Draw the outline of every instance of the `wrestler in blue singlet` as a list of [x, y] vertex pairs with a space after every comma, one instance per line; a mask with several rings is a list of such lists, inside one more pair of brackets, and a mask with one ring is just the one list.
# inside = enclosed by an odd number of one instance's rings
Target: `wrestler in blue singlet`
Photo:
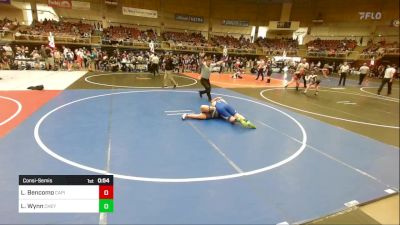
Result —
[[226, 120], [229, 120], [230, 117], [235, 115], [237, 112], [234, 108], [229, 105], [225, 100], [221, 98], [215, 101], [215, 106], [218, 113], [220, 117]]

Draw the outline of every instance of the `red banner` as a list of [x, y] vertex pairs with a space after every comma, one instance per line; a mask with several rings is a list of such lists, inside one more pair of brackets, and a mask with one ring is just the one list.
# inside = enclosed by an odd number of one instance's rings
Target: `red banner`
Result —
[[72, 5], [71, 0], [48, 0], [48, 5], [55, 8], [66, 8], [71, 9], [72, 7]]

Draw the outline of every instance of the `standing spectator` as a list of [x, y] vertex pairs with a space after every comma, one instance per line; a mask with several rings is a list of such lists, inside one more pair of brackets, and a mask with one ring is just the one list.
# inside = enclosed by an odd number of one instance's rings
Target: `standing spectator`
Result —
[[361, 66], [359, 70], [360, 74], [359, 77], [360, 75], [359, 80], [359, 85], [361, 85], [365, 77], [369, 74], [370, 70], [370, 69], [367, 65], [367, 63], [364, 63], [363, 66]]
[[307, 83], [305, 78], [306, 74], [309, 70], [309, 65], [307, 61], [306, 62], [306, 58], [303, 58], [301, 62], [299, 63], [297, 67], [296, 72], [299, 72], [303, 80], [304, 88], [308, 87], [307, 86]]
[[40, 69], [40, 60], [41, 56], [40, 56], [39, 52], [36, 47], [35, 48], [32, 52], [31, 54], [32, 58], [34, 61], [34, 68], [36, 69]]
[[53, 54], [55, 67], [54, 68], [54, 69], [58, 68], [57, 69], [61, 68], [60, 62], [61, 63], [62, 63], [61, 59], [61, 55], [59, 51], [56, 49], [54, 49]]
[[83, 53], [82, 49], [76, 49], [75, 52], [76, 58], [76, 62], [78, 66], [78, 67], [80, 71], [83, 67], [84, 69], [83, 60]]
[[257, 60], [258, 70], [257, 76], [255, 80], [259, 80], [257, 79], [261, 76], [263, 82], [264, 78], [265, 63], [264, 59], [260, 59], [258, 62]]
[[46, 70], [48, 70], [49, 67], [48, 62], [48, 56], [46, 52], [46, 47], [45, 49], [44, 45], [41, 45], [41, 47], [39, 51], [40, 56], [43, 61], [44, 59], [45, 65]]
[[343, 62], [345, 63], [339, 68], [340, 77], [338, 86], [340, 86], [343, 79], [343, 86], [345, 86], [345, 82], [346, 82], [347, 75], [350, 69], [349, 64], [348, 66], [347, 62]]
[[54, 70], [54, 59], [52, 51], [50, 48], [51, 47], [46, 47], [45, 50], [46, 59], [45, 60], [46, 70], [50, 70], [50, 68]]
[[267, 83], [270, 83], [271, 79], [271, 76], [273, 72], [272, 67], [272, 61], [270, 60], [268, 60], [266, 65], [267, 79]]
[[228, 68], [229, 72], [232, 72], [232, 66], [233, 64], [232, 57], [229, 57], [227, 61]]
[[71, 71], [73, 66], [74, 60], [74, 53], [69, 49], [67, 49], [66, 59], [67, 61], [67, 67], [68, 71]]
[[174, 84], [173, 86], [174, 90], [178, 84], [177, 83], [174, 79], [172, 73], [173, 68], [174, 70], [173, 58], [172, 60], [171, 55], [167, 55], [166, 57], [165, 64], [165, 72], [164, 76], [163, 87], [168, 87], [167, 84], [167, 82], [172, 82]]
[[383, 78], [384, 77], [385, 67], [382, 63], [378, 68], [378, 78]]
[[157, 75], [159, 75], [159, 59], [157, 55], [158, 54], [153, 54], [155, 55], [152, 55], [150, 60], [151, 62], [151, 67], [153, 74], [154, 78], [157, 72]]
[[10, 69], [10, 64], [9, 66], [10, 61], [8, 57], [4, 54], [3, 55], [3, 56], [1, 60], [1, 65], [2, 63], [1, 69], [8, 70]]
[[377, 93], [379, 96], [385, 84], [388, 83], [388, 88], [387, 95], [390, 95], [391, 93], [391, 89], [394, 76], [395, 72], [396, 74], [396, 68], [395, 70], [396, 65], [394, 63], [391, 67], [389, 64], [385, 71], [384, 78], [383, 76], [382, 82], [377, 92]]
[[88, 58], [89, 66], [89, 71], [91, 72], [96, 70], [96, 60], [97, 54], [96, 49], [94, 49], [91, 51], [88, 50], [88, 54], [89, 54]]

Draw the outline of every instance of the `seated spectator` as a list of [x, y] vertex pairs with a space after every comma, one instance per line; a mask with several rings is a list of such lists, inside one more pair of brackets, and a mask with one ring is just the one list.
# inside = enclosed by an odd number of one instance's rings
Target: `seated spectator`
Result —
[[322, 40], [318, 38], [316, 39], [311, 41], [306, 44], [308, 51], [309, 54], [317, 54], [326, 56], [339, 57], [343, 57], [347, 55], [357, 46], [357, 42], [354, 40], [342, 39], [344, 40]]
[[19, 27], [19, 23], [16, 19], [13, 21], [7, 18], [5, 18], [0, 20], [0, 30], [5, 31], [11, 31], [15, 30]]
[[163, 35], [164, 40], [168, 41], [174, 45], [181, 46], [181, 47], [190, 45], [193, 46], [205, 46], [206, 42], [207, 42], [204, 36], [200, 33], [190, 33], [184, 32], [186, 33], [178, 32], [164, 32]]
[[368, 42], [367, 48], [364, 49], [360, 55], [362, 59], [369, 59], [369, 58], [382, 56], [387, 54], [391, 54], [398, 55], [399, 53], [399, 45], [397, 41], [390, 43], [386, 43], [386, 41], [382, 41], [375, 43], [374, 44], [371, 40], [370, 42]]
[[297, 54], [298, 47], [298, 43], [297, 41], [290, 38], [277, 38], [273, 39], [263, 38], [259, 37], [255, 42], [256, 43], [261, 47], [262, 47], [265, 53], [272, 55], [283, 55], [284, 51], [288, 55], [292, 56]]
[[142, 44], [146, 43], [146, 44], [151, 41], [156, 42], [156, 47], [160, 45], [157, 42], [157, 33], [150, 29], [143, 31], [142, 31], [135, 27], [126, 27], [121, 25], [119, 26], [111, 26], [103, 30], [102, 40], [103, 44], [107, 44], [114, 45], [112, 44], [127, 45], [131, 45], [136, 42], [142, 43]]
[[[69, 38], [68, 41], [75, 41], [82, 38], [89, 38], [94, 30], [93, 25], [85, 23], [81, 21], [80, 22], [76, 22], [58, 21], [50, 20], [44, 19], [46, 20], [39, 22], [34, 20], [31, 25], [27, 27], [21, 29], [17, 31], [18, 35], [16, 35], [16, 39], [37, 39], [41, 40], [42, 38], [44, 41], [51, 31], [55, 37], [58, 38], [65, 37]], [[41, 36], [46, 36], [43, 38], [39, 37]]]

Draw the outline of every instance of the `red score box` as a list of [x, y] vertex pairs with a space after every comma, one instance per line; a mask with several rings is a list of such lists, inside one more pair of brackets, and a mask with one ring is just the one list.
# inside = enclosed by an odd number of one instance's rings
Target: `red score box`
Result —
[[113, 199], [113, 186], [111, 185], [99, 185], [99, 199]]

